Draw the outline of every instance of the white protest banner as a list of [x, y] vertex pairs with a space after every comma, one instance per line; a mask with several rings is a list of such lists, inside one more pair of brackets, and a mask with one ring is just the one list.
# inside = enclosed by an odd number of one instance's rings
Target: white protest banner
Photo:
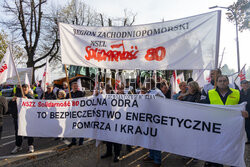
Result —
[[61, 46], [62, 64], [92, 67], [110, 69], [137, 69], [146, 70], [195, 69], [213, 69], [217, 67], [218, 54], [219, 48], [220, 22], [221, 14], [219, 10], [190, 17], [169, 21], [150, 24], [122, 27], [97, 27], [70, 25], [69, 24], [59, 23]]
[[107, 95], [109, 94], [82, 98], [65, 100], [42, 100], [22, 99], [18, 98], [17, 102], [19, 110], [18, 123], [18, 134], [22, 136], [45, 137], [83, 137], [112, 142], [139, 146], [152, 149], [159, 150], [181, 155], [232, 166], [244, 166], [244, 152], [246, 135], [244, 127], [244, 119], [241, 115], [240, 111], [244, 108], [245, 104], [230, 106], [210, 105], [177, 101], [154, 97], [153, 95]]
[[[32, 83], [31, 81], [32, 81], [33, 72], [33, 68], [31, 67], [29, 68], [17, 68], [18, 74], [20, 78], [20, 80], [22, 84], [25, 83], [26, 73], [28, 76], [29, 82]], [[7, 78], [6, 84], [16, 85], [18, 84], [18, 80], [17, 76], [13, 76], [15, 77], [12, 77], [8, 79]]]

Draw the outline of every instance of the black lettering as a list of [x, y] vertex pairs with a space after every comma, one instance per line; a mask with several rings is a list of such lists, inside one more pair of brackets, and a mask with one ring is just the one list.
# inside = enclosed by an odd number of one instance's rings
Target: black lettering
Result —
[[203, 121], [202, 124], [202, 131], [205, 131], [205, 128], [207, 132], [210, 132], [211, 130], [211, 121], [210, 123], [209, 121], [207, 126], [206, 122]]
[[134, 107], [138, 107], [138, 105], [137, 100], [134, 100], [132, 106], [132, 107], [136, 106]]
[[105, 130], [107, 130], [111, 131], [111, 128], [109, 123], [108, 122], [105, 128]]
[[133, 125], [128, 125], [127, 132], [133, 134]]
[[100, 129], [103, 130], [104, 130], [103, 125], [104, 127], [104, 122], [100, 122], [101, 124]]
[[90, 128], [91, 126], [91, 124], [89, 120], [88, 122], [84, 122], [84, 128]]
[[161, 119], [161, 124], [164, 125], [168, 125], [167, 122], [167, 118], [169, 117], [165, 116], [162, 116]]
[[126, 106], [130, 107], [130, 100], [129, 99], [125, 99], [125, 107], [128, 107]]
[[111, 101], [111, 105], [114, 106], [118, 105], [117, 104], [117, 100], [116, 99], [112, 99]]
[[138, 133], [142, 135], [142, 131], [140, 127], [141, 126], [137, 126], [135, 133], [136, 135]]
[[82, 107], [86, 106], [85, 105], [85, 101], [83, 100], [81, 100], [80, 105]]
[[213, 127], [212, 130], [213, 128], [212, 132], [215, 133], [216, 133], [220, 134], [221, 132], [220, 133], [221, 127], [222, 124], [217, 123], [213, 123]]
[[101, 33], [103, 32], [96, 32], [98, 33], [97, 37], [101, 37]]
[[75, 122], [73, 122], [72, 130], [73, 129], [75, 128], [77, 123]]
[[196, 123], [193, 127], [194, 130], [202, 130], [199, 128], [196, 127], [202, 122], [198, 120], [194, 120], [195, 124]]
[[181, 127], [181, 123], [185, 120], [183, 119], [179, 120], [177, 117], [177, 122], [179, 123], [178, 126]]
[[122, 132], [126, 133], [126, 128], [125, 130], [126, 126], [127, 125], [123, 125], [121, 124], [120, 132]]
[[187, 122], [193, 123], [192, 122], [190, 119], [186, 119], [184, 122], [184, 127], [187, 128], [191, 128], [192, 126], [191, 125], [187, 126]]
[[150, 121], [151, 122], [152, 122], [152, 118], [153, 118], [152, 114], [146, 114], [146, 122]]
[[[157, 136], [157, 128], [154, 128], [154, 131], [153, 131], [153, 128], [150, 128], [150, 134], [152, 137], [156, 137]], [[154, 132], [154, 133], [153, 133]]]
[[169, 118], [171, 121], [170, 125], [173, 126], [173, 120], [177, 118], [173, 117], [169, 117]]
[[67, 113], [70, 114], [68, 112], [65, 113], [65, 117], [64, 116], [64, 112], [59, 112], [61, 113], [60, 118], [60, 119], [64, 119], [66, 116], [66, 113]]
[[155, 121], [153, 122], [157, 124], [160, 123], [160, 116], [158, 115], [154, 115], [153, 120]]
[[41, 112], [37, 112], [38, 116], [39, 119], [41, 115]]
[[131, 120], [131, 115], [132, 113], [130, 112], [126, 112], [126, 120]]

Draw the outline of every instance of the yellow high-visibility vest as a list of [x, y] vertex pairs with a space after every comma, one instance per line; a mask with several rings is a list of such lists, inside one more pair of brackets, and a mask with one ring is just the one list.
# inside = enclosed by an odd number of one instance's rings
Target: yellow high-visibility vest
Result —
[[[235, 105], [239, 103], [240, 98], [240, 94], [239, 90], [234, 89], [230, 88], [230, 90], [233, 92], [229, 94], [226, 101], [225, 105]], [[213, 89], [208, 91], [209, 101], [210, 99], [210, 104], [220, 105], [224, 105], [224, 104], [221, 99], [219, 93], [215, 90], [217, 89]]]
[[34, 97], [35, 98], [39, 97], [38, 96], [38, 95], [39, 94], [35, 93], [36, 87], [33, 87]]
[[16, 95], [16, 86], [14, 86], [13, 91], [14, 95]]
[[0, 91], [0, 96], [2, 96], [2, 91]]

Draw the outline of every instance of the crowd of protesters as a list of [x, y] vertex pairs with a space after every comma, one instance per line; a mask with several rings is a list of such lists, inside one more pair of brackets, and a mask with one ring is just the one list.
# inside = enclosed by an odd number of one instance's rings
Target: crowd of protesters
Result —
[[[165, 80], [163, 79], [159, 82], [157, 84], [153, 78], [147, 78], [140, 88], [139, 94], [150, 94], [164, 98], [189, 102], [222, 105], [234, 105], [246, 101], [247, 103], [246, 111], [242, 111], [242, 116], [247, 119], [245, 125], [248, 141], [246, 144], [250, 144], [250, 121], [248, 117], [248, 112], [250, 112], [250, 88], [248, 80], [241, 80], [241, 90], [235, 85], [231, 85], [227, 76], [221, 74], [221, 70], [212, 70], [210, 73], [211, 81], [206, 85], [200, 85], [195, 81], [190, 78], [187, 82], [180, 82], [179, 85], [180, 91], [171, 95], [171, 85]], [[23, 137], [18, 135], [18, 114], [16, 101], [17, 97], [23, 97], [22, 92], [23, 92], [25, 98], [31, 99], [58, 100], [74, 98], [85, 97], [87, 92], [80, 90], [77, 82], [72, 82], [69, 89], [67, 82], [63, 82], [62, 88], [58, 88], [51, 84], [47, 84], [47, 91], [43, 92], [40, 85], [36, 86], [33, 85], [29, 90], [28, 84], [23, 84], [22, 87], [18, 86], [13, 89], [13, 97], [7, 107], [7, 101], [0, 95], [0, 137], [1, 139], [2, 123], [2, 115], [8, 111], [12, 114], [15, 128], [15, 135], [16, 139], [15, 146], [11, 153], [16, 153], [22, 149], [21, 147], [23, 139]], [[131, 86], [129, 82], [118, 84], [115, 90], [114, 90], [111, 84], [104, 84], [94, 90], [93, 95], [98, 95], [99, 93], [108, 94], [134, 94], [137, 92], [134, 87]], [[106, 153], [100, 157], [103, 159], [112, 156], [112, 147], [114, 147], [114, 162], [118, 162], [122, 145], [117, 143], [106, 142]], [[161, 151], [149, 149], [149, 156], [143, 161], [152, 161], [156, 167], [161, 165]], [[34, 137], [27, 137], [28, 141], [28, 149], [30, 153], [34, 152]], [[223, 165], [209, 162], [205, 162], [205, 166], [215, 167]], [[72, 137], [72, 142], [67, 146], [70, 147], [77, 144], [77, 139]], [[82, 145], [85, 138], [80, 138], [77, 145]], [[127, 151], [131, 152], [133, 147], [126, 145]], [[71, 94], [68, 92], [71, 91]]]

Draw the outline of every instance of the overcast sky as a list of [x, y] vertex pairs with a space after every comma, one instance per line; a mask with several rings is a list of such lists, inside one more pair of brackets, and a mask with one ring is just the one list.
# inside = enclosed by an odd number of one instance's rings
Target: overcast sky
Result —
[[[84, 0], [84, 2], [97, 11], [106, 15], [110, 17], [122, 17], [124, 14], [124, 9], [137, 13], [135, 25], [138, 24], [144, 24], [158, 22], [164, 18], [165, 21], [170, 20], [177, 19], [185, 17], [199, 14], [209, 12], [211, 11], [209, 7], [217, 5], [226, 7], [233, 4], [234, 0], [173, 0], [109, 0]], [[228, 11], [222, 9], [221, 31], [220, 44], [220, 56], [225, 48], [224, 58], [222, 64], [228, 64], [229, 68], [233, 68], [237, 72], [237, 67], [236, 44], [235, 39], [236, 35], [235, 30], [235, 25], [227, 21], [225, 13]], [[250, 42], [250, 31], [248, 30], [239, 33], [240, 57], [241, 68], [245, 64], [250, 67], [250, 48], [249, 50]], [[65, 1], [57, 0], [49, 0], [56, 6], [62, 6], [66, 4], [69, 0]], [[218, 10], [217, 8], [212, 10]]]

